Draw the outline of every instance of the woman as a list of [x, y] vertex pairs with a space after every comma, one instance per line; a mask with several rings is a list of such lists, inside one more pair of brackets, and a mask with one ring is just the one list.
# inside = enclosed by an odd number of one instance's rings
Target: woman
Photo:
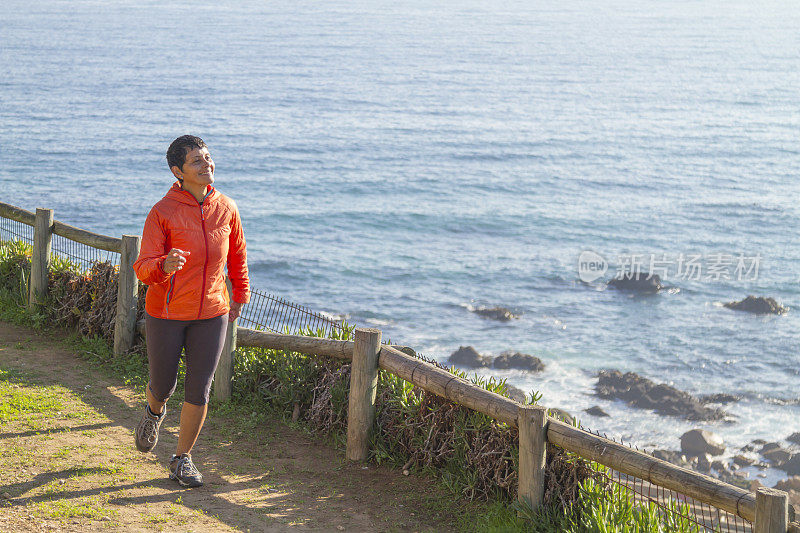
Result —
[[[176, 451], [170, 462], [170, 477], [183, 486], [196, 487], [202, 485], [202, 476], [192, 462], [191, 451], [205, 420], [211, 382], [223, 347], [228, 321], [236, 320], [243, 304], [249, 302], [249, 284], [244, 234], [235, 202], [213, 189], [214, 165], [204, 140], [186, 134], [173, 141], [167, 152], [167, 162], [177, 181], [167, 193], [151, 210], [145, 223], [140, 254], [133, 266], [138, 278], [149, 286], [146, 297], [146, 331], [150, 381], [146, 389], [147, 405], [135, 433], [136, 447], [143, 452], [151, 451], [157, 443], [159, 429], [166, 412], [165, 403], [175, 390], [181, 352], [185, 349], [185, 396], [180, 417], [180, 431]], [[233, 291], [233, 302], [229, 304], [224, 271], [226, 264]]]

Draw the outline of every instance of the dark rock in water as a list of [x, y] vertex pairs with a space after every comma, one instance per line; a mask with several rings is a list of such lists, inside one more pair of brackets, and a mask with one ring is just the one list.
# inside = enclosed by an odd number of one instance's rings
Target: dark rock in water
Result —
[[704, 404], [711, 403], [722, 404], [726, 404], [739, 401], [741, 398], [738, 396], [732, 394], [720, 393], [715, 394], [705, 395], [698, 397], [700, 402]]
[[585, 412], [593, 416], [602, 417], [609, 417], [610, 415], [603, 410], [603, 409], [598, 406], [593, 406], [585, 410]]
[[779, 443], [775, 442], [771, 442], [769, 443], [764, 443], [764, 445], [759, 449], [759, 453], [763, 455], [767, 452], [769, 452], [775, 450], [781, 449], [781, 447]]
[[524, 391], [512, 385], [505, 383], [506, 396], [515, 401], [523, 404], [527, 404], [526, 395]]
[[800, 453], [796, 453], [783, 465], [779, 467], [790, 475], [795, 476], [800, 475]]
[[773, 466], [780, 467], [784, 465], [792, 458], [792, 454], [786, 450], [778, 448], [779, 449], [772, 449], [762, 453], [762, 456], [770, 462]]
[[647, 390], [639, 399], [634, 401], [634, 406], [646, 409], [655, 409], [662, 405], [665, 400], [669, 400], [677, 390], [665, 384], [655, 384]]
[[800, 444], [800, 432], [796, 432], [785, 439], [788, 441], [796, 444]]
[[681, 450], [688, 456], [701, 456], [707, 453], [713, 456], [721, 455], [725, 450], [725, 446], [721, 438], [717, 435], [707, 430], [694, 429], [684, 433], [681, 437]]
[[750, 295], [743, 300], [736, 302], [728, 302], [723, 305], [730, 309], [739, 310], [757, 314], [784, 314], [789, 309], [782, 306], [774, 299], [770, 297], [758, 297]]
[[681, 417], [691, 420], [703, 420], [708, 421], [724, 419], [726, 415], [722, 410], [703, 406], [696, 398], [685, 392], [664, 384], [657, 384], [632, 372], [624, 374], [613, 371], [601, 371], [598, 375], [598, 382], [595, 389], [597, 395], [602, 398], [615, 399], [621, 399], [625, 401], [631, 406], [646, 409], [651, 409], [660, 414]]
[[462, 367], [474, 368], [491, 366], [491, 358], [483, 356], [479, 353], [471, 346], [462, 346], [450, 355], [449, 362], [454, 365]]
[[755, 459], [750, 458], [743, 455], [736, 455], [733, 459], [734, 464], [743, 467], [752, 465], [756, 462]]
[[493, 308], [476, 308], [471, 311], [484, 318], [506, 322], [519, 317], [512, 313], [509, 309], [501, 307], [495, 307]]
[[558, 408], [548, 408], [548, 414], [565, 422], [568, 424], [573, 424], [574, 419], [570, 413], [565, 410]]
[[632, 273], [619, 277], [615, 277], [608, 282], [607, 286], [619, 290], [646, 293], [656, 293], [664, 288], [658, 275], [653, 275], [650, 278], [648, 273], [644, 272], [634, 274]]
[[502, 353], [494, 359], [493, 364], [494, 368], [501, 369], [519, 369], [537, 372], [542, 371], [545, 367], [541, 360], [534, 356], [517, 352], [506, 351]]

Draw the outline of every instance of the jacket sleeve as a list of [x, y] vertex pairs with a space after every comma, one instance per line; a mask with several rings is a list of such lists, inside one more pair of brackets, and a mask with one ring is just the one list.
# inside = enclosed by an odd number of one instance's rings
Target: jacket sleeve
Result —
[[250, 292], [249, 275], [246, 258], [246, 246], [244, 234], [238, 209], [234, 203], [233, 208], [233, 216], [231, 222], [231, 228], [227, 261], [228, 276], [231, 282], [233, 289], [233, 301], [241, 303], [248, 303], [250, 298]]
[[145, 222], [139, 256], [132, 266], [139, 280], [148, 285], [161, 284], [167, 282], [171, 275], [166, 273], [162, 269], [162, 264], [168, 253], [167, 244], [167, 236], [163, 221], [154, 206], [148, 215]]

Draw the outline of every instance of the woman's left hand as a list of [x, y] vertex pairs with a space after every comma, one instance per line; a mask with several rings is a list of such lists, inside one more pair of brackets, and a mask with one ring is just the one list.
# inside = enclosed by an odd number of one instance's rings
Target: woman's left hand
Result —
[[231, 302], [230, 306], [229, 317], [229, 322], [232, 322], [238, 318], [243, 304], [238, 302]]

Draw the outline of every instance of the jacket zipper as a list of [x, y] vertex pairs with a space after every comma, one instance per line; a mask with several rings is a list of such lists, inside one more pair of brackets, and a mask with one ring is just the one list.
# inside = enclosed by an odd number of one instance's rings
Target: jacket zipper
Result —
[[174, 272], [170, 279], [170, 288], [167, 294], [165, 310], [166, 312], [166, 316], [165, 318], [169, 319], [169, 304], [173, 293], [174, 287], [174, 282], [176, 275]]
[[201, 219], [201, 225], [204, 239], [205, 253], [205, 259], [203, 267], [201, 293], [201, 299], [197, 319], [199, 320], [201, 316], [205, 294], [206, 277], [208, 258], [208, 244], [203, 208], [203, 203], [208, 195], [211, 191], [210, 190], [199, 204]]
[[[208, 244], [204, 221], [203, 204], [206, 198], [213, 192], [213, 188], [210, 189], [199, 203], [201, 219], [201, 225], [204, 239], [205, 251], [205, 259], [203, 268], [200, 305], [198, 311], [198, 319], [200, 318], [203, 306], [203, 301], [205, 297], [205, 286], [208, 258]], [[170, 288], [167, 294], [166, 306], [166, 318], [169, 318], [169, 305], [174, 289], [174, 282], [177, 272], [173, 274], [170, 280]]]

